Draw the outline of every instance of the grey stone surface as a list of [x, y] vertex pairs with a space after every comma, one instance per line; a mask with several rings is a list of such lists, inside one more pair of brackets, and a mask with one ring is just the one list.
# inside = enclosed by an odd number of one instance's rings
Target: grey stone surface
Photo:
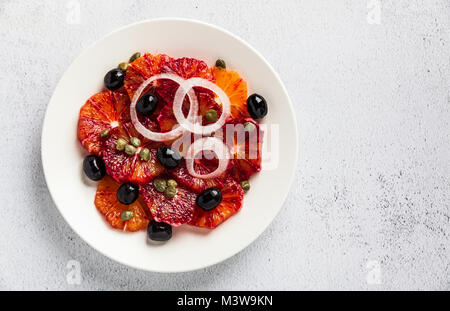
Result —
[[[158, 1], [33, 1], [0, 0], [0, 53], [2, 65], [0, 77], [2, 149], [1, 153], [0, 289], [89, 289], [235, 290], [294, 289], [450, 289], [450, 164], [450, 35], [450, 2], [446, 0], [378, 1], [293, 0], [287, 1], [176, 1], [172, 0]], [[40, 137], [45, 108], [59, 79], [72, 60], [87, 46], [114, 29], [139, 20], [167, 16], [194, 18], [219, 25], [242, 37], [259, 50], [279, 72], [289, 91], [295, 105], [300, 135], [300, 159], [295, 181], [284, 207], [271, 226], [255, 243], [229, 260], [204, 270], [179, 274], [160, 274], [138, 271], [113, 262], [87, 246], [67, 225], [51, 200], [44, 180], [40, 158]], [[81, 263], [82, 284], [69, 284], [66, 279], [69, 270], [66, 266], [71, 259]], [[78, 5], [80, 9], [79, 22], [76, 13]]]

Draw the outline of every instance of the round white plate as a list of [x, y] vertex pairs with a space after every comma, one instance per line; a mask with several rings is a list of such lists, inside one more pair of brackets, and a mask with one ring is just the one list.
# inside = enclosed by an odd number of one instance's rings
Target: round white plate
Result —
[[[297, 161], [297, 128], [293, 109], [285, 88], [276, 73], [260, 54], [243, 41], [225, 30], [198, 21], [178, 19], [156, 19], [137, 23], [120, 29], [106, 36], [85, 50], [71, 65], [58, 84], [48, 106], [43, 127], [42, 140], [42, 161], [47, 184], [54, 201], [64, 218], [78, 235], [99, 252], [119, 262], [139, 269], [162, 272], [177, 272], [193, 270], [213, 265], [230, 257], [243, 249], [256, 239], [270, 224], [283, 204], [292, 183]], [[81, 167], [85, 153], [76, 137], [79, 109], [91, 95], [101, 90], [105, 73], [137, 51], [153, 53], [165, 53], [173, 57], [192, 57], [204, 60], [212, 66], [219, 57], [225, 59], [228, 67], [238, 71], [247, 82], [250, 94], [257, 91], [268, 100], [269, 112], [263, 123], [269, 125], [268, 135], [276, 136], [276, 131], [269, 126], [273, 125], [279, 127], [278, 149], [270, 152], [279, 154], [278, 163], [272, 163], [251, 179], [252, 189], [246, 194], [242, 210], [214, 230], [201, 229], [185, 226], [174, 228], [172, 240], [164, 244], [156, 245], [148, 243], [145, 232], [127, 233], [111, 229], [93, 205], [97, 185], [84, 179]]]

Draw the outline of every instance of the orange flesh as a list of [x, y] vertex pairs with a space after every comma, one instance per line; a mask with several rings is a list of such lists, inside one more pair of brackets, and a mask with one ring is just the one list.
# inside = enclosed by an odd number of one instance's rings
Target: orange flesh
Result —
[[102, 140], [99, 135], [101, 131], [107, 129], [111, 130], [130, 120], [129, 111], [129, 100], [127, 95], [122, 93], [107, 91], [102, 91], [90, 97], [80, 110], [78, 125], [78, 138], [83, 146], [90, 153], [99, 155], [102, 147]]
[[[105, 216], [105, 219], [113, 228], [126, 231], [133, 232], [147, 229], [148, 224], [151, 217], [146, 205], [140, 196], [137, 201], [129, 205], [121, 204], [117, 199], [116, 193], [121, 184], [117, 183], [115, 180], [108, 176], [105, 176], [98, 184], [97, 190], [94, 203], [98, 211]], [[121, 213], [127, 210], [132, 210], [135, 216], [129, 220], [125, 221], [121, 220]]]
[[226, 93], [230, 101], [230, 116], [233, 118], [241, 118], [250, 117], [248, 112], [246, 103], [247, 97], [247, 86], [245, 81], [241, 78], [237, 72], [215, 67], [214, 74], [216, 79], [215, 83]]

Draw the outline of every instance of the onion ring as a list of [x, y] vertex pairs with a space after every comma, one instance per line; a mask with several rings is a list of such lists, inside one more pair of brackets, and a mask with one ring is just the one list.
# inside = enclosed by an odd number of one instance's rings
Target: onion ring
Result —
[[[179, 84], [179, 90], [184, 90], [186, 87], [186, 80], [174, 74], [159, 74], [151, 77], [144, 81], [137, 90], [134, 95], [130, 107], [130, 114], [132, 122], [137, 131], [142, 135], [147, 138], [151, 140], [160, 142], [175, 139], [182, 135], [185, 130], [183, 127], [178, 126], [168, 132], [162, 133], [158, 132], [154, 132], [148, 129], [139, 121], [136, 110], [136, 105], [138, 100], [145, 88], [151, 83], [156, 80], [162, 79], [166, 79], [171, 80]], [[188, 96], [190, 103], [190, 108], [187, 120], [188, 119], [191, 123], [198, 109], [198, 102], [194, 92], [192, 88], [185, 92]]]
[[[220, 87], [208, 80], [200, 78], [190, 78], [192, 79], [185, 80], [183, 85], [178, 89], [174, 97], [173, 108], [174, 115], [180, 126], [186, 130], [195, 134], [205, 135], [209, 135], [213, 132], [221, 128], [230, 114], [230, 102], [228, 97], [224, 91]], [[192, 123], [192, 119], [185, 118], [182, 110], [182, 106], [185, 96], [193, 90], [193, 87], [201, 87], [207, 89], [215, 93], [219, 98], [222, 104], [222, 113], [219, 119], [215, 123], [203, 126], [198, 122]], [[189, 111], [198, 110], [197, 105]]]
[[[213, 137], [205, 137], [196, 140], [189, 148], [186, 155], [186, 166], [188, 171], [192, 176], [197, 178], [204, 179], [214, 178], [221, 175], [227, 168], [230, 157], [231, 157], [227, 146], [220, 139]], [[212, 150], [218, 156], [219, 162], [218, 167], [212, 172], [204, 175], [196, 174], [194, 166], [195, 157], [199, 152], [205, 150]]]
[[[230, 102], [228, 97], [224, 91], [217, 85], [207, 80], [200, 78], [193, 78], [186, 80], [174, 74], [159, 74], [149, 78], [142, 83], [136, 91], [130, 106], [130, 113], [132, 122], [137, 131], [145, 137], [151, 140], [160, 142], [175, 139], [187, 131], [191, 133], [202, 135], [208, 135], [222, 128], [230, 113]], [[172, 80], [180, 85], [176, 92], [173, 104], [173, 113], [179, 125], [169, 132], [164, 133], [154, 132], [148, 129], [139, 121], [136, 110], [136, 105], [141, 94], [148, 85], [154, 81], [161, 79], [165, 79]], [[202, 179], [206, 179], [213, 178], [220, 175], [227, 169], [230, 157], [229, 148], [220, 139], [213, 137], [204, 137], [196, 140], [188, 149], [186, 153], [186, 164], [188, 172], [194, 177]], [[213, 124], [202, 126], [197, 114], [199, 106], [197, 98], [194, 91], [194, 87], [200, 87], [208, 89], [216, 94], [219, 98], [222, 104], [222, 113], [219, 119]], [[212, 172], [204, 175], [196, 174], [194, 166], [195, 156], [202, 150], [213, 150], [219, 160], [218, 167]], [[188, 117], [184, 117], [182, 109], [184, 99], [187, 94], [190, 102]]]

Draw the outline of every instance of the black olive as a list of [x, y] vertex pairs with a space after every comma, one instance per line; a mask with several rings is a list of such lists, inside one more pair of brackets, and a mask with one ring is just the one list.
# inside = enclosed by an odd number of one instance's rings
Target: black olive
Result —
[[168, 169], [172, 169], [177, 167], [181, 164], [182, 157], [178, 151], [174, 150], [167, 146], [162, 146], [157, 152], [157, 158], [160, 163], [166, 168]]
[[165, 241], [169, 240], [172, 236], [172, 226], [169, 224], [161, 222], [157, 222], [153, 220], [149, 223], [147, 231], [149, 239], [156, 241]]
[[209, 211], [215, 208], [221, 203], [222, 199], [222, 195], [220, 190], [216, 188], [208, 188], [199, 195], [196, 200], [196, 204], [201, 208], [206, 211]]
[[96, 181], [100, 180], [105, 176], [106, 172], [106, 170], [104, 162], [101, 158], [95, 155], [89, 155], [84, 159], [83, 164], [83, 169], [86, 175], [92, 180]]
[[136, 105], [136, 110], [140, 115], [145, 116], [150, 116], [155, 110], [157, 108], [158, 100], [157, 96], [151, 93], [147, 93], [142, 96], [138, 101]]
[[118, 199], [120, 203], [127, 205], [131, 204], [136, 201], [139, 195], [139, 187], [136, 185], [130, 182], [126, 182], [119, 187], [117, 191], [117, 199]]
[[116, 68], [111, 70], [105, 75], [104, 79], [104, 83], [106, 88], [112, 91], [118, 90], [120, 88], [124, 85], [125, 73], [126, 72], [119, 68]]
[[247, 102], [247, 109], [250, 115], [253, 119], [260, 119], [266, 116], [268, 112], [268, 109], [266, 100], [260, 95], [256, 94], [253, 94], [248, 97]]

